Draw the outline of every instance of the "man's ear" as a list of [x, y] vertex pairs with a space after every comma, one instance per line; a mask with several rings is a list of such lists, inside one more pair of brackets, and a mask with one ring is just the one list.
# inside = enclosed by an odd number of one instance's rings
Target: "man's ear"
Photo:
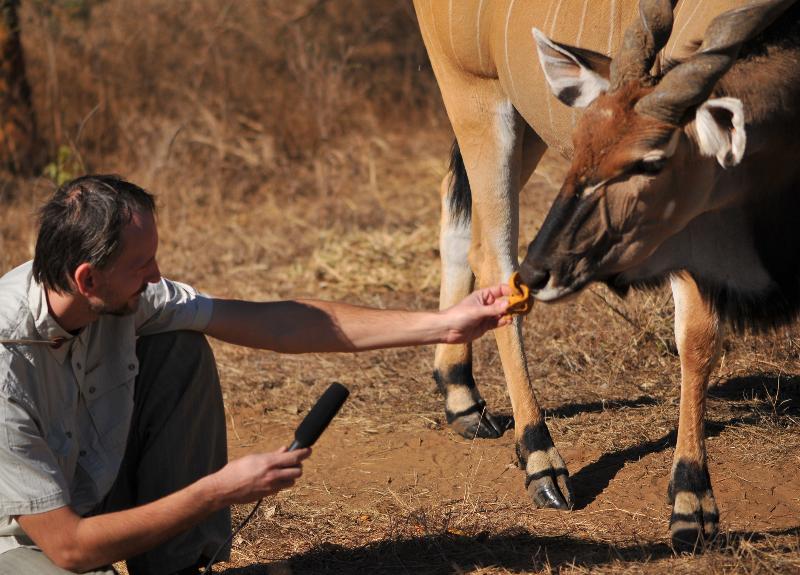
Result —
[[536, 27], [531, 30], [536, 43], [540, 62], [545, 76], [554, 95], [565, 104], [571, 107], [584, 108], [608, 89], [609, 83], [607, 78], [611, 59], [599, 54], [575, 48], [568, 48], [549, 39]]
[[75, 286], [75, 290], [82, 295], [86, 297], [95, 295], [97, 286], [96, 270], [90, 263], [81, 263], [76, 269], [73, 275], [73, 279]]
[[724, 168], [735, 166], [741, 161], [745, 151], [746, 139], [743, 104], [739, 99], [730, 97], [707, 100], [697, 110], [695, 117], [695, 124], [699, 148], [702, 154], [716, 157], [720, 165]]

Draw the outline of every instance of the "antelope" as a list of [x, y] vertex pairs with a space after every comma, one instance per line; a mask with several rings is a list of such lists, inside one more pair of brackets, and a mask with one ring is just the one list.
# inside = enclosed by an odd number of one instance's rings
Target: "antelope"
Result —
[[[420, 29], [456, 139], [451, 155], [451, 165], [440, 186], [441, 208], [440, 237], [441, 268], [440, 306], [443, 310], [471, 292], [477, 279], [482, 286], [505, 280], [518, 268], [518, 193], [549, 146], [569, 155], [569, 140], [577, 115], [551, 95], [544, 74], [529, 64], [536, 51], [530, 32], [533, 25], [592, 49], [603, 56], [596, 61], [600, 67], [620, 43], [625, 26], [635, 17], [634, 0], [539, 0], [530, 3], [511, 0], [413, 0]], [[494, 331], [512, 406], [518, 464], [526, 472], [525, 485], [534, 506], [567, 509], [573, 505], [566, 466], [553, 443], [532, 386], [522, 342], [521, 320], [516, 318], [511, 326]], [[505, 421], [488, 410], [473, 378], [471, 345], [440, 345], [435, 349], [434, 378], [444, 397], [446, 419], [455, 431], [468, 438], [498, 438], [505, 432]]]
[[[765, 90], [752, 84], [742, 98], [691, 99], [680, 122], [635, 111], [632, 106], [652, 93], [649, 109], [676, 110], [675, 99], [658, 94], [673, 93], [684, 84], [694, 85], [699, 72], [677, 72], [660, 88], [657, 78], [648, 77], [651, 68], [658, 74], [673, 61], [694, 61], [710, 21], [732, 7], [744, 5], [757, 20], [751, 36], [788, 3], [721, 0], [641, 1], [641, 11], [634, 0], [449, 0], [413, 0], [419, 26], [455, 137], [450, 168], [441, 183], [440, 247], [442, 271], [440, 305], [443, 309], [468, 294], [476, 280], [483, 286], [508, 277], [519, 267], [516, 249], [519, 236], [518, 194], [548, 147], [575, 161], [570, 189], [566, 184], [519, 271], [540, 300], [555, 300], [584, 286], [599, 273], [617, 273], [616, 265], [635, 265], [634, 258], [647, 259], [634, 239], [646, 233], [651, 249], [692, 218], [687, 205], [725, 208], [725, 198], [733, 200], [741, 167], [721, 172], [704, 156], [713, 150], [725, 166], [742, 161], [745, 142], [743, 101], [749, 105], [747, 113], [769, 117], [780, 102], [791, 100], [793, 85], [749, 70], [756, 84], [768, 79], [780, 89], [763, 104], [758, 97]], [[520, 318], [513, 325], [494, 331], [513, 410], [517, 458], [533, 505], [568, 510], [573, 504], [567, 469], [550, 436], [527, 369]], [[697, 290], [714, 290], [709, 283], [695, 284], [690, 269], [672, 274], [678, 308], [676, 326], [685, 372], [683, 401], [696, 401], [719, 346], [717, 309], [734, 305], [733, 292], [718, 286], [713, 309]], [[717, 528], [717, 513], [707, 476], [702, 449], [702, 414], [683, 408], [679, 425], [681, 433], [675, 459], [692, 463], [675, 465], [671, 491], [676, 495], [672, 526], [673, 540], [713, 536]], [[465, 437], [499, 437], [504, 431], [503, 422], [488, 410], [472, 376], [472, 351], [469, 345], [443, 345], [436, 348], [433, 376], [443, 394], [448, 424]], [[716, 262], [718, 277], [741, 277], [754, 290], [766, 281], [764, 274], [734, 274], [733, 262], [758, 271], [750, 235], [729, 237], [719, 233], [726, 240], [712, 247], [742, 248], [737, 258]], [[767, 125], [750, 127], [750, 155], [772, 140], [782, 159], [791, 153], [792, 131], [783, 132], [781, 142]], [[651, 209], [630, 228], [600, 228], [602, 223], [632, 218], [645, 208]], [[682, 192], [671, 198], [667, 190], [690, 179], [702, 198]], [[710, 50], [708, 60], [735, 59], [734, 43], [726, 50]], [[631, 190], [611, 207], [606, 191], [626, 186]], [[706, 215], [711, 229], [722, 230], [718, 209]], [[739, 301], [753, 318], [763, 300]], [[707, 319], [705, 331], [687, 319], [702, 310]], [[592, 259], [573, 257], [579, 240]], [[796, 70], [785, 57], [769, 68]], [[646, 187], [659, 202], [651, 206], [645, 196], [635, 199]], [[708, 352], [698, 352], [698, 336], [708, 339]], [[786, 307], [772, 301], [775, 318]], [[701, 120], [687, 123], [693, 109]], [[759, 182], [755, 166], [746, 173]], [[607, 166], [607, 171], [591, 172], [591, 167]], [[698, 234], [706, 228], [694, 224], [690, 227]], [[608, 164], [613, 158], [634, 163]], [[688, 239], [675, 247], [688, 250]], [[579, 181], [584, 200], [576, 196]], [[617, 275], [615, 286], [628, 276]]]
[[672, 37], [694, 23], [681, 18], [689, 9], [666, 0], [641, 0], [641, 17], [633, 20], [607, 73], [576, 51], [534, 31], [541, 67], [555, 96], [567, 105], [584, 107], [574, 132], [572, 162], [563, 184], [520, 267], [520, 276], [537, 301], [552, 302], [576, 293], [593, 281], [602, 281], [618, 292], [670, 281], [675, 308], [675, 336], [680, 358], [681, 380], [677, 439], [669, 487], [671, 539], [676, 547], [690, 550], [714, 538], [718, 530], [718, 513], [706, 461], [704, 419], [707, 384], [719, 360], [724, 325], [762, 330], [790, 322], [800, 313], [800, 230], [796, 224], [800, 211], [800, 109], [800, 7], [792, 0], [754, 0], [717, 13], [689, 53], [670, 61]]

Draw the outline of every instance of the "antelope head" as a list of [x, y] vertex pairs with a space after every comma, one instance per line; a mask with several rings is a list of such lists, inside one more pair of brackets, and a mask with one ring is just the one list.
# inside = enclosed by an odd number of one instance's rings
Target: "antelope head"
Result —
[[574, 155], [571, 167], [539, 233], [529, 246], [519, 272], [538, 300], [552, 301], [580, 290], [592, 280], [614, 282], [618, 275], [643, 263], [666, 239], [678, 233], [696, 216], [714, 207], [713, 187], [720, 170], [733, 168], [742, 161], [746, 145], [745, 114], [741, 100], [729, 97], [708, 99], [716, 83], [733, 64], [743, 43], [766, 27], [793, 2], [785, 0], [757, 0], [741, 8], [723, 13], [710, 23], [700, 49], [661, 77], [650, 75], [657, 53], [666, 43], [672, 30], [673, 12], [671, 0], [640, 0], [640, 17], [627, 30], [620, 51], [612, 61], [607, 79], [580, 54], [552, 41], [534, 29], [534, 35], [544, 73], [555, 95], [566, 104], [585, 108], [573, 138]]

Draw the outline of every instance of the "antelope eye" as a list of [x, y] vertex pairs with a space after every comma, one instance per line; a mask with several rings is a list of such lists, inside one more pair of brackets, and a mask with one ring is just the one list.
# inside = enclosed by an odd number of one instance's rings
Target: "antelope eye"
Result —
[[667, 160], [663, 158], [648, 160], [641, 159], [633, 165], [630, 172], [637, 175], [646, 175], [653, 176], [659, 174], [664, 168]]

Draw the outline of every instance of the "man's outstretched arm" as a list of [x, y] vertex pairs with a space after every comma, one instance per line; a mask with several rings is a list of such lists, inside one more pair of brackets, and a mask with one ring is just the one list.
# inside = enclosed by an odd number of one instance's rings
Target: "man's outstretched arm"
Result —
[[17, 516], [17, 521], [27, 534], [57, 566], [70, 571], [82, 572], [126, 559], [150, 549], [191, 527], [215, 511], [236, 503], [250, 502], [292, 486], [302, 473], [301, 462], [311, 454], [310, 448], [288, 452], [283, 449], [272, 453], [252, 454], [230, 462], [219, 471], [159, 500], [127, 510], [83, 518], [67, 506], [38, 514]]
[[269, 302], [255, 302], [215, 299], [213, 314], [205, 333], [213, 337], [235, 344], [287, 353], [328, 352], [345, 352], [436, 343], [461, 343], [471, 341], [487, 331], [510, 323], [511, 319], [504, 315], [508, 302], [509, 288], [504, 284], [476, 291], [451, 308], [441, 311], [414, 311], [375, 309], [342, 303], [313, 300], [300, 300]]

